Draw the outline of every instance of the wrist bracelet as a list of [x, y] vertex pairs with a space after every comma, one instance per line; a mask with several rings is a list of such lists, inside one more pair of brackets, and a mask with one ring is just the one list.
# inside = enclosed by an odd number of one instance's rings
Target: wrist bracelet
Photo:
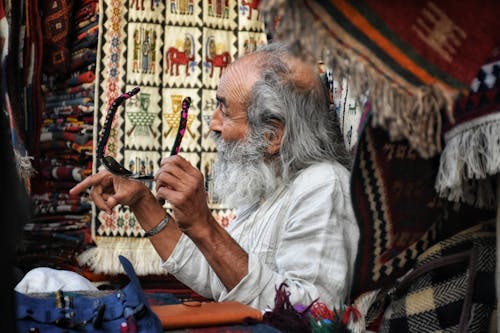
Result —
[[149, 230], [144, 233], [144, 236], [147, 237], [151, 237], [157, 234], [163, 230], [167, 225], [170, 220], [170, 216], [167, 212], [167, 214], [156, 226]]

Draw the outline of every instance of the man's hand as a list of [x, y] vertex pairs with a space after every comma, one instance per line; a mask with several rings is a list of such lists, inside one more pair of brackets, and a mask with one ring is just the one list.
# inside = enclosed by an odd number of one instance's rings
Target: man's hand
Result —
[[211, 213], [208, 207], [204, 184], [203, 174], [180, 155], [176, 155], [165, 158], [161, 161], [161, 166], [155, 177], [157, 197], [166, 200], [171, 204], [174, 214], [175, 221], [179, 229], [189, 237], [203, 254], [210, 265], [227, 289], [230, 290], [238, 284], [248, 272], [248, 254], [234, 240], [223, 227], [219, 225]]
[[182, 231], [190, 235], [206, 225], [212, 217], [207, 203], [203, 174], [189, 162], [179, 155], [167, 157], [162, 159], [160, 169], [155, 175], [157, 198], [166, 200], [171, 204], [177, 224]]
[[109, 214], [111, 214], [114, 207], [119, 204], [130, 206], [131, 208], [147, 195], [151, 192], [149, 190], [144, 184], [139, 181], [113, 175], [108, 171], [103, 169], [97, 173], [84, 179], [84, 180], [70, 189], [70, 195], [76, 195], [91, 187], [90, 196], [91, 198], [99, 209], [103, 210]]

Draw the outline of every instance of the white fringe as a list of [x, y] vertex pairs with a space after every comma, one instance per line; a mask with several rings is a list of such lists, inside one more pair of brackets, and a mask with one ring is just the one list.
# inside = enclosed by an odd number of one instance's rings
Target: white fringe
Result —
[[[272, 26], [274, 17], [282, 16], [282, 20], [276, 30], [272, 32], [275, 39], [289, 43], [304, 59], [314, 63], [321, 59], [332, 71], [334, 78], [347, 78], [354, 98], [362, 105], [361, 100], [369, 94], [372, 105], [373, 121], [374, 125], [380, 125], [388, 131], [392, 140], [407, 139], [411, 147], [415, 149], [423, 158], [429, 158], [441, 152], [442, 146], [441, 140], [442, 120], [441, 110], [445, 110], [448, 117], [452, 120], [453, 102], [459, 92], [450, 90], [438, 84], [410, 88], [410, 94], [397, 87], [394, 82], [382, 75], [362, 58], [333, 38], [320, 22], [311, 15], [311, 10], [304, 5], [303, 1], [289, 0], [262, 0], [260, 4], [268, 25]], [[322, 9], [313, 0], [308, 3], [316, 12]]]
[[34, 158], [32, 156], [26, 155], [23, 156], [18, 150], [14, 149], [14, 150], [16, 165], [20, 178], [25, 181], [30, 179], [36, 172], [35, 168], [33, 167], [31, 162]]
[[377, 289], [375, 290], [366, 292], [359, 296], [355, 301], [353, 305], [360, 313], [361, 317], [356, 320], [351, 319], [347, 325], [350, 330], [354, 333], [362, 333], [367, 332], [366, 328], [366, 324], [367, 324], [365, 319], [369, 309], [372, 305], [381, 289]]
[[161, 263], [161, 259], [149, 240], [144, 238], [106, 237], [96, 237], [94, 240], [97, 246], [85, 251], [78, 256], [78, 261], [81, 266], [87, 265], [94, 273], [101, 273], [111, 275], [123, 274], [124, 270], [118, 258], [119, 254], [125, 256], [133, 265], [138, 276], [153, 275], [164, 275], [169, 273], [166, 270], [160, 267]]
[[494, 185], [491, 176], [500, 173], [500, 111], [471, 121], [455, 128], [445, 136], [445, 145], [440, 158], [440, 166], [434, 187], [440, 196], [454, 202], [464, 202], [482, 208], [496, 208]]

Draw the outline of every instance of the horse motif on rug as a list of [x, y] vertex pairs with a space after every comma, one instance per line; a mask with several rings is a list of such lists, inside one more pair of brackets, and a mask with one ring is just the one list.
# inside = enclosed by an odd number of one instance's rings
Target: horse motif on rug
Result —
[[206, 56], [205, 58], [206, 64], [210, 69], [210, 73], [209, 75], [212, 79], [214, 71], [214, 67], [220, 67], [219, 76], [220, 77], [224, 68], [226, 68], [231, 61], [231, 57], [229, 51], [224, 51], [218, 54], [217, 55], [217, 50], [216, 43], [214, 37], [208, 37], [206, 44]]
[[167, 74], [170, 70], [170, 75], [173, 76], [174, 74], [174, 66], [175, 68], [175, 76], [179, 76], [179, 66], [181, 65], [185, 66], [185, 75], [188, 76], [190, 75], [189, 71], [190, 63], [194, 61], [195, 57], [194, 39], [192, 35], [187, 34], [184, 43], [183, 50], [180, 50], [175, 47], [171, 47], [167, 49], [166, 56], [166, 70]]

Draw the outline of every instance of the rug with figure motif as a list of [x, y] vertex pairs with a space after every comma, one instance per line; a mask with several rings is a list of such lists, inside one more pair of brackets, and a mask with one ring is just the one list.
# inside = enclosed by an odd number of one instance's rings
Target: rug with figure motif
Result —
[[[215, 146], [208, 134], [209, 123], [215, 104], [215, 92], [222, 70], [237, 57], [253, 51], [257, 46], [267, 43], [264, 26], [257, 9], [257, 1], [233, 0], [220, 1], [198, 0], [101, 0], [100, 7], [99, 51], [97, 61], [95, 133], [99, 132], [104, 123], [106, 112], [116, 97], [136, 87], [140, 87], [140, 92], [128, 100], [117, 111], [105, 153], [114, 157], [126, 167], [137, 173], [154, 174], [158, 168], [161, 158], [169, 153], [175, 138], [183, 98], [190, 96], [192, 101], [188, 116], [187, 129], [179, 153], [204, 173], [209, 198], [209, 205], [221, 225], [226, 225], [233, 219], [233, 212], [212, 196], [212, 163], [216, 155]], [[153, 249], [149, 241], [143, 237], [143, 231], [132, 213], [126, 207], [117, 207], [110, 216], [96, 209], [93, 215], [93, 237], [96, 247], [84, 252], [79, 258], [81, 264], [88, 265], [93, 271], [110, 274], [121, 273], [121, 268], [117, 258], [120, 253], [131, 260], [139, 275], [167, 273], [160, 269], [160, 258]], [[94, 171], [101, 167], [94, 155]]]

